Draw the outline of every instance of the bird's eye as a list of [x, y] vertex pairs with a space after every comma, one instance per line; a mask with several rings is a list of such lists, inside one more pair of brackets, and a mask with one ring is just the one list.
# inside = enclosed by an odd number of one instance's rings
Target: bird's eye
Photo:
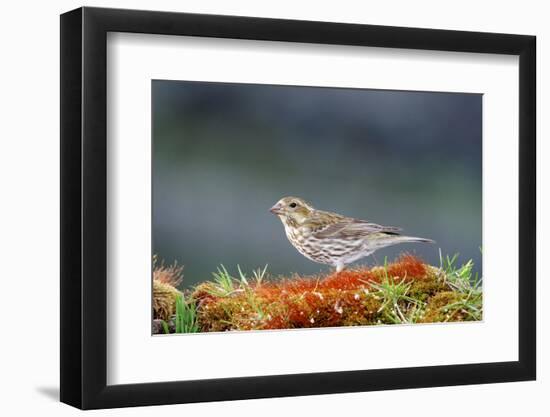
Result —
[[291, 203], [290, 203], [289, 207], [294, 208], [298, 205], [294, 202], [293, 202]]

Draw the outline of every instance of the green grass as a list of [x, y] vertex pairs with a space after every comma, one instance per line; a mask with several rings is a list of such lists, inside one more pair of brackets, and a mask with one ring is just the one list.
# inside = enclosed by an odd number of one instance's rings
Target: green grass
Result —
[[373, 282], [369, 282], [370, 287], [375, 290], [373, 296], [378, 297], [382, 300], [382, 304], [378, 311], [385, 319], [384, 321], [397, 324], [415, 323], [422, 315], [423, 309], [426, 303], [422, 301], [409, 296], [409, 294], [412, 284], [411, 282], [405, 282], [405, 276], [401, 280], [397, 280], [393, 277], [389, 276], [387, 266], [388, 265], [387, 258], [385, 258], [383, 270], [384, 274], [383, 280], [379, 283]]
[[[197, 333], [199, 329], [197, 318], [197, 312], [196, 305], [194, 301], [186, 302], [186, 301], [183, 295], [179, 295], [176, 299], [175, 331], [175, 333]], [[167, 326], [163, 326], [166, 333]]]
[[377, 290], [372, 294], [379, 297], [383, 300], [382, 304], [378, 311], [384, 315], [387, 320], [395, 324], [408, 323], [413, 323], [416, 315], [408, 314], [413, 307], [415, 312], [426, 303], [408, 296], [409, 291], [412, 284], [402, 281], [396, 281], [392, 278], [383, 280], [380, 284], [375, 283], [371, 283], [371, 287]]
[[[473, 272], [474, 263], [471, 259], [458, 267], [459, 254], [443, 257], [440, 250], [440, 279], [452, 292], [456, 293], [458, 297], [450, 297], [452, 301], [440, 307], [440, 313], [445, 316], [440, 321], [448, 321], [459, 312], [464, 316], [473, 321], [482, 319], [482, 295], [481, 280]], [[381, 283], [369, 282], [370, 287], [375, 290], [372, 294], [382, 300], [382, 304], [378, 311], [381, 315], [380, 323], [410, 324], [422, 321], [425, 316], [427, 303], [419, 298], [415, 298], [410, 291], [413, 283], [405, 282], [405, 278], [399, 279], [389, 276], [387, 268], [387, 260], [385, 257], [383, 269], [384, 276]]]
[[266, 264], [263, 269], [259, 268], [258, 268], [255, 270], [253, 270], [253, 276], [256, 282], [256, 285], [260, 286], [264, 280], [265, 276], [266, 278], [267, 267], [268, 269], [268, 264]]
[[[208, 287], [208, 292], [212, 295], [218, 297], [227, 297], [237, 292], [245, 292], [251, 289], [249, 279], [246, 274], [242, 270], [237, 264], [238, 278], [231, 275], [222, 263], [213, 274], [214, 280], [212, 285]], [[267, 274], [267, 265], [263, 268], [258, 268], [252, 272], [252, 279], [256, 286], [260, 286], [264, 280]]]
[[223, 264], [217, 268], [217, 272], [213, 272], [214, 282], [213, 280], [214, 285], [208, 288], [212, 295], [219, 297], [226, 297], [232, 294], [236, 290], [235, 285], [235, 280], [229, 273]]
[[473, 275], [474, 262], [470, 260], [460, 266], [459, 267], [457, 262], [459, 255], [458, 253], [449, 258], [449, 256], [443, 257], [440, 249], [440, 269], [444, 278], [444, 282], [454, 291], [466, 295], [460, 300], [449, 304], [443, 307], [443, 310], [447, 312], [452, 317], [453, 313], [460, 311], [470, 317], [471, 320], [482, 320], [482, 282], [477, 273]]
[[449, 321], [449, 318], [454, 316], [456, 313], [461, 312], [469, 316], [471, 320], [482, 320], [482, 304], [481, 295], [474, 292], [470, 291], [465, 299], [452, 303], [447, 304], [444, 308], [444, 311], [448, 314], [448, 318], [444, 320], [445, 322]]

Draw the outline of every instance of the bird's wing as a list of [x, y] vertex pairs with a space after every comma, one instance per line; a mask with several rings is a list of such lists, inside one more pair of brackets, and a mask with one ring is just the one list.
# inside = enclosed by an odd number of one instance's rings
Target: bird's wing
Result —
[[381, 233], [384, 234], [397, 235], [401, 229], [396, 227], [388, 226], [383, 226], [373, 223], [361, 220], [350, 218], [345, 218], [330, 224], [328, 224], [314, 232], [314, 236], [317, 238], [362, 238], [369, 235]]

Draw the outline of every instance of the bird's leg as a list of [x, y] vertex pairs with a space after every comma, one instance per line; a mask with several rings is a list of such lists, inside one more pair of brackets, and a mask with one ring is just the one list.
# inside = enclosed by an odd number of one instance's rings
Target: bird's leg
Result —
[[336, 266], [336, 272], [338, 273], [344, 270], [345, 268], [345, 264], [340, 262], [338, 262]]

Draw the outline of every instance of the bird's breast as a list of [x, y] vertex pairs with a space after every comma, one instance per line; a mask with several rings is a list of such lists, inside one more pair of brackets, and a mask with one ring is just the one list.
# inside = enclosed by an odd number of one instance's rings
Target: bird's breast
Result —
[[285, 232], [287, 237], [292, 244], [295, 245], [303, 241], [304, 238], [302, 234], [295, 228], [285, 225]]

